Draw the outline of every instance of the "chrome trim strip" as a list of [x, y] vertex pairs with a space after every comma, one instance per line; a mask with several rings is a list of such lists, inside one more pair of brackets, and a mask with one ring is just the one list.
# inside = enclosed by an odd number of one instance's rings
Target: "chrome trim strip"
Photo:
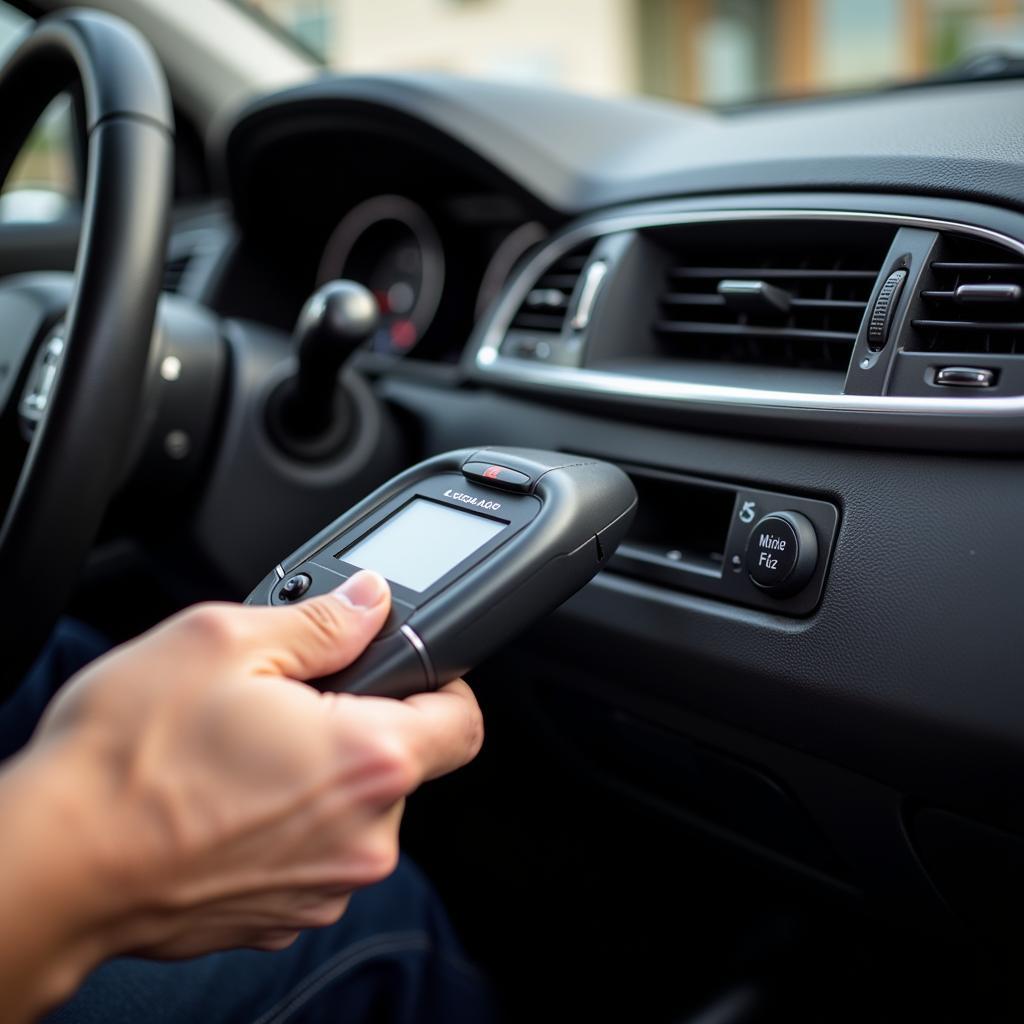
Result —
[[950, 414], [994, 417], [1024, 413], [1024, 395], [975, 398], [868, 396], [791, 392], [663, 380], [625, 373], [528, 363], [500, 355], [500, 346], [519, 307], [541, 271], [575, 247], [596, 236], [650, 227], [750, 220], [842, 220], [965, 233], [1011, 249], [1024, 257], [1024, 242], [991, 229], [956, 221], [907, 215], [825, 209], [776, 209], [672, 210], [615, 214], [580, 223], [554, 238], [527, 262], [497, 305], [472, 360], [480, 375], [517, 384], [610, 396], [699, 405], [741, 405], [777, 409], [918, 415]]
[[284, 570], [281, 564], [278, 564], [275, 568], [275, 572], [279, 580], [284, 578], [285, 574]]
[[430, 687], [437, 687], [438, 681], [428, 651], [424, 643], [417, 633], [408, 624], [404, 624], [400, 627], [400, 631], [410, 643], [421, 660]]

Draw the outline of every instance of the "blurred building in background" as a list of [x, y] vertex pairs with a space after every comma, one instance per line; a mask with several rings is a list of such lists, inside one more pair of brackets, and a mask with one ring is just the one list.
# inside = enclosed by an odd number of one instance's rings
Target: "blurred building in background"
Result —
[[793, 96], [902, 81], [941, 71], [978, 52], [996, 50], [1024, 51], [1024, 0], [245, 0], [284, 26], [332, 65], [345, 71], [438, 70], [554, 85], [599, 94], [645, 93], [699, 103], [741, 102], [767, 96]]

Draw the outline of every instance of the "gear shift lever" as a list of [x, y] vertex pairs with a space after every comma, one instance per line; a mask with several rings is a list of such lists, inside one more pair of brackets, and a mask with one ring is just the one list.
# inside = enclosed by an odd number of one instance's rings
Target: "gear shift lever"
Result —
[[379, 322], [379, 310], [373, 294], [361, 284], [347, 280], [335, 280], [324, 285], [311, 296], [300, 313], [293, 333], [293, 344], [298, 363], [297, 374], [284, 382], [272, 395], [268, 411], [269, 426], [276, 441], [292, 455], [309, 460], [327, 457], [342, 446], [349, 433], [351, 414], [349, 399], [338, 385], [338, 374], [345, 362], [373, 333]]

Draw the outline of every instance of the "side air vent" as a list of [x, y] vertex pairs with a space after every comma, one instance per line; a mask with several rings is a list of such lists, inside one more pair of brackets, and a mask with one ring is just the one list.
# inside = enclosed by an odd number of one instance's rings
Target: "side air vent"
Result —
[[887, 228], [867, 230], [852, 224], [788, 224], [783, 221], [718, 225], [713, 232], [692, 230], [671, 240], [672, 255], [667, 267], [652, 329], [661, 354], [696, 362], [845, 372], [876, 281], [894, 232]]
[[[583, 341], [578, 333], [578, 310], [582, 305], [582, 295], [588, 290], [580, 281], [595, 243], [591, 241], [571, 250], [546, 268], [532, 285], [514, 313], [510, 327], [501, 346], [501, 355], [556, 365], [578, 365]], [[573, 304], [577, 307], [571, 326], [573, 330], [566, 329]]]
[[907, 350], [955, 356], [1024, 354], [1024, 259], [1014, 252], [1001, 247], [954, 235], [945, 235], [924, 279], [920, 294], [919, 315], [913, 320]]
[[219, 219], [217, 214], [211, 214], [206, 217], [207, 224], [193, 227], [180, 227], [171, 233], [165, 258], [162, 286], [163, 291], [181, 294], [191, 298], [199, 298], [206, 279], [230, 243], [231, 237], [227, 224]]
[[593, 245], [589, 244], [576, 248], [559, 259], [541, 275], [527, 294], [513, 318], [511, 327], [516, 330], [559, 334], [561, 330], [569, 308], [570, 301]]

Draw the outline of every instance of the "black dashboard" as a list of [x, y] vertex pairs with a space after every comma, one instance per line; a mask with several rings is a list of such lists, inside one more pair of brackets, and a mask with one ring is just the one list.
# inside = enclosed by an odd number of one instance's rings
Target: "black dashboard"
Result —
[[[230, 403], [192, 526], [197, 545], [232, 592], [244, 593], [278, 558], [389, 474], [389, 467], [467, 445], [534, 446], [598, 456], [627, 468], [641, 492], [641, 513], [614, 563], [546, 623], [478, 675], [530, 706], [542, 731], [629, 797], [830, 889], [951, 931], [965, 918], [983, 929], [1005, 918], [1008, 884], [1024, 862], [1024, 704], [1017, 596], [1024, 571], [1019, 518], [1024, 499], [1024, 87], [1016, 81], [947, 85], [722, 114], [422, 75], [323, 80], [257, 101], [216, 133], [210, 152], [231, 208], [231, 228], [201, 295], [227, 326]], [[291, 464], [266, 442], [261, 403], [287, 363], [286, 331], [318, 280], [352, 275], [374, 290], [386, 313], [381, 330], [347, 373], [364, 431], [335, 464]], [[752, 571], [751, 544], [764, 515], [813, 532], [815, 556], [794, 586], [773, 593]]]

